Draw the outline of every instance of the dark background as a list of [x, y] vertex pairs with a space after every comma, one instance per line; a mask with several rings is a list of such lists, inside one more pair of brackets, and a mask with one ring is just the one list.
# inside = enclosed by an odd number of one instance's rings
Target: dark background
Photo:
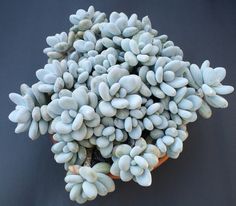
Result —
[[[8, 99], [8, 93], [13, 91], [18, 93], [20, 84], [24, 82], [30, 85], [36, 81], [35, 71], [46, 63], [46, 58], [42, 52], [43, 48], [46, 47], [45, 38], [58, 32], [67, 31], [70, 25], [67, 17], [79, 8], [87, 9], [89, 5], [93, 4], [97, 10], [103, 11], [108, 14], [112, 11], [122, 11], [130, 15], [135, 12], [141, 17], [149, 15], [153, 25], [161, 34], [165, 33], [178, 45], [182, 48], [185, 54], [185, 60], [199, 64], [207, 58], [212, 62], [212, 66], [224, 66], [227, 70], [227, 76], [224, 83], [235, 86], [236, 74], [235, 52], [236, 42], [236, 4], [234, 0], [230, 1], [199, 0], [195, 1], [174, 0], [170, 1], [144, 0], [140, 1], [134, 0], [39, 0], [0, 0], [0, 65], [1, 69], [0, 92], [1, 107], [0, 114], [0, 206], [68, 206], [77, 204], [70, 201], [68, 194], [64, 189], [64, 177], [65, 173], [61, 165], [56, 164], [50, 151], [51, 141], [45, 136], [34, 142], [29, 139], [26, 134], [14, 135], [15, 124], [9, 122], [7, 117], [14, 106]], [[190, 135], [184, 146], [184, 151], [178, 160], [170, 160], [153, 173], [153, 185], [148, 188], [143, 188], [133, 182], [127, 184], [116, 180], [116, 191], [103, 198], [98, 198], [94, 201], [85, 205], [128, 205], [156, 205], [165, 206], [170, 205], [181, 206], [198, 205], [231, 206], [236, 205], [236, 153], [235, 122], [236, 112], [235, 107], [236, 96], [234, 94], [227, 97], [229, 104], [229, 109], [214, 111], [213, 117], [208, 121], [201, 119], [188, 127]]]

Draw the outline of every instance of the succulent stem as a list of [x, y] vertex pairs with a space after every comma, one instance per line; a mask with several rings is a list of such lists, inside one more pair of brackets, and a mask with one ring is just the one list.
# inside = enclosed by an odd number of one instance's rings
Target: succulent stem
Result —
[[84, 163], [84, 166], [89, 166], [90, 168], [92, 159], [92, 154], [93, 150], [90, 148], [91, 149], [87, 149], [87, 156]]

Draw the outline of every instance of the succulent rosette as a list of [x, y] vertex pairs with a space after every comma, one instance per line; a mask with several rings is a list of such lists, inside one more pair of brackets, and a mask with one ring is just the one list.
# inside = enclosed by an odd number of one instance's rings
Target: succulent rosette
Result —
[[188, 138], [187, 124], [196, 121], [199, 114], [207, 119], [213, 114], [210, 107], [219, 108], [225, 108], [229, 105], [227, 101], [222, 95], [233, 93], [234, 87], [222, 84], [227, 71], [221, 67], [212, 68], [206, 59], [200, 67], [183, 59], [183, 51], [170, 40], [167, 35], [159, 35], [158, 31], [152, 28], [151, 22], [147, 16], [140, 20], [136, 14], [129, 16], [123, 13], [112, 12], [108, 18], [105, 13], [96, 10], [91, 6], [87, 10], [80, 9], [69, 17], [72, 26], [68, 32], [63, 32], [47, 37], [46, 41], [48, 45], [44, 52], [48, 58], [47, 64], [36, 72], [37, 82], [30, 87], [22, 83], [21, 94], [12, 93], [8, 96], [16, 105], [15, 110], [9, 114], [9, 119], [18, 124], [14, 132], [18, 133], [28, 131], [28, 135], [33, 140], [47, 133], [53, 136], [54, 143], [51, 149], [56, 162], [62, 164], [67, 172], [65, 179], [66, 187], [71, 200], [81, 203], [95, 199], [98, 195], [103, 196], [115, 190], [115, 184], [111, 177], [115, 177], [127, 182], [132, 180], [143, 186], [150, 186], [152, 182], [151, 172], [165, 156], [176, 160], [183, 150], [184, 141]]

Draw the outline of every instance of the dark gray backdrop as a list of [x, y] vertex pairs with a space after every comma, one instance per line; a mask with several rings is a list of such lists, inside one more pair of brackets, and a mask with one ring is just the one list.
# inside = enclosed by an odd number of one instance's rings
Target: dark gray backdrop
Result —
[[[8, 121], [7, 117], [14, 105], [8, 100], [8, 93], [13, 91], [18, 92], [21, 83], [31, 84], [36, 81], [35, 70], [43, 66], [46, 62], [46, 58], [41, 52], [46, 45], [45, 40], [47, 35], [51, 35], [69, 28], [68, 16], [79, 8], [86, 8], [92, 4], [99, 10], [109, 13], [113, 11], [122, 11], [128, 14], [135, 12], [141, 17], [149, 15], [153, 25], [161, 33], [168, 34], [170, 38], [184, 50], [186, 60], [199, 64], [205, 59], [209, 59], [214, 66], [226, 66], [228, 75], [225, 82], [235, 86], [236, 74], [235, 66], [236, 26], [235, 1], [226, 1], [203, 0], [191, 1], [175, 0], [171, 1], [145, 0], [141, 1], [135, 0], [39, 0], [0, 0], [0, 64], [1, 70], [0, 93], [1, 97], [0, 122], [0, 206], [65, 206], [76, 205], [69, 200], [68, 195], [64, 190], [64, 172], [62, 166], [55, 163], [50, 149], [51, 143], [46, 136], [32, 143], [26, 134], [15, 135], [14, 131], [15, 125]], [[235, 118], [236, 112], [235, 107], [236, 95], [227, 96], [230, 104], [228, 109], [214, 111], [213, 117], [208, 121], [202, 119], [189, 126], [190, 137], [185, 143], [183, 152], [178, 160], [170, 160], [153, 173], [153, 183], [151, 187], [143, 188], [132, 182], [127, 184], [117, 181], [115, 192], [103, 198], [99, 198], [86, 205], [159, 205], [163, 206], [172, 205], [178, 206], [199, 205], [203, 206], [208, 205], [230, 206], [236, 205], [236, 157]]]

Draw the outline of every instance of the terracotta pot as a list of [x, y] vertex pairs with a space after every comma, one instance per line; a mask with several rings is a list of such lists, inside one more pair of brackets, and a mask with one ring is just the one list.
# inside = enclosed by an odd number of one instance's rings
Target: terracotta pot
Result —
[[[169, 157], [165, 156], [161, 158], [160, 158], [158, 163], [157, 164], [154, 168], [153, 170], [157, 169], [158, 167], [162, 165], [162, 164], [168, 160], [168, 158]], [[113, 179], [115, 180], [116, 179], [120, 179], [120, 177], [112, 175], [111, 173], [107, 174]], [[50, 138], [53, 144], [55, 143], [55, 141], [52, 136], [51, 134], [50, 137]]]

